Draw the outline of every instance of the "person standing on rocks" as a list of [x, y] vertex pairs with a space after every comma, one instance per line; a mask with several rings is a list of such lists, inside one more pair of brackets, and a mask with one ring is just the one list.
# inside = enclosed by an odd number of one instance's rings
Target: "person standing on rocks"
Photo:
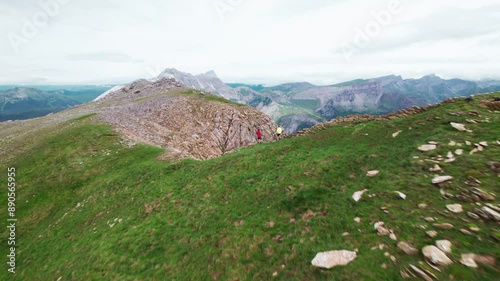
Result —
[[282, 135], [284, 131], [284, 130], [279, 124], [278, 127], [276, 131], [277, 139], [280, 140], [281, 140]]
[[261, 130], [259, 129], [258, 128], [256, 133], [257, 137], [257, 142], [262, 142], [262, 135], [263, 137]]

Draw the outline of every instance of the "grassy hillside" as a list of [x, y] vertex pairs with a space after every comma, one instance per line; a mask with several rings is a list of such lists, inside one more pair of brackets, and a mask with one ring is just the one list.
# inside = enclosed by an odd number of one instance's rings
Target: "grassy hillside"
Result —
[[[377, 235], [372, 224], [382, 221], [395, 232], [399, 240], [408, 242], [420, 249], [438, 239], [449, 239], [454, 245], [452, 259], [456, 262], [438, 272], [423, 265], [443, 280], [497, 280], [499, 268], [484, 266], [472, 270], [458, 263], [461, 252], [500, 256], [498, 224], [473, 220], [464, 215], [445, 212], [447, 204], [457, 203], [456, 199], [445, 200], [431, 180], [437, 172], [428, 172], [434, 164], [423, 160], [457, 150], [447, 144], [452, 140], [463, 145], [464, 155], [456, 156], [456, 162], [440, 164], [445, 174], [453, 176], [454, 180], [442, 186], [447, 193], [457, 194], [467, 186], [463, 183], [473, 177], [480, 181], [482, 190], [499, 193], [500, 180], [486, 162], [500, 160], [500, 145], [495, 143], [500, 137], [499, 113], [477, 107], [480, 97], [471, 103], [460, 101], [401, 119], [341, 125], [272, 143], [259, 144], [209, 161], [162, 162], [156, 159], [162, 154], [162, 149], [141, 145], [126, 147], [109, 126], [95, 123], [92, 117], [72, 120], [57, 134], [40, 136], [34, 148], [9, 163], [2, 162], [1, 187], [6, 190], [6, 167], [14, 166], [17, 170], [18, 238], [16, 275], [0, 270], [0, 280], [400, 280], [400, 271], [423, 260], [422, 255], [408, 256], [389, 237]], [[311, 262], [317, 252], [342, 249], [358, 250], [358, 258], [346, 266], [325, 270], [312, 267]], [[433, 217], [456, 226], [451, 230], [437, 230], [438, 236], [432, 240], [424, 232], [435, 228], [424, 217]], [[484, 151], [469, 155], [472, 146], [466, 146], [465, 141], [490, 143]], [[430, 141], [439, 142], [438, 149], [430, 152], [419, 152], [417, 147]], [[465, 123], [472, 133], [460, 132], [449, 126], [450, 122]], [[0, 235], [0, 252], [7, 253], [7, 231]], [[353, 192], [369, 189], [360, 202], [351, 199]], [[478, 226], [480, 232], [466, 236], [458, 230]], [[474, 203], [461, 203], [466, 211], [478, 208]], [[374, 178], [365, 176], [368, 170], [381, 170]], [[486, 120], [490, 121], [470, 125], [465, 119]], [[0, 220], [6, 222], [6, 208], [1, 208]], [[404, 192], [408, 197], [403, 201], [394, 191]], [[480, 116], [469, 116], [470, 109], [479, 112]], [[427, 203], [427, 209], [418, 209], [419, 203]], [[6, 192], [2, 192], [1, 201], [7, 202]], [[399, 130], [403, 130], [395, 139], [391, 135]], [[397, 259], [392, 263], [386, 252]], [[482, 98], [500, 97], [499, 93]], [[355, 216], [361, 218], [360, 224], [354, 221]], [[381, 243], [387, 248], [378, 250]]]

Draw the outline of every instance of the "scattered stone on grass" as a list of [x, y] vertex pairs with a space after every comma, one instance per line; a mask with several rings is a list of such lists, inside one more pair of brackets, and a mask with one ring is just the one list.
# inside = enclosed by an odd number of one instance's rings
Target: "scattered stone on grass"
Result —
[[465, 235], [472, 235], [472, 233], [468, 230], [464, 229], [460, 229], [460, 232]]
[[499, 213], [492, 209], [488, 207], [484, 207], [480, 209], [487, 214], [492, 220], [499, 222], [500, 220], [500, 213]]
[[405, 253], [409, 255], [413, 255], [418, 254], [418, 250], [415, 248], [411, 246], [406, 242], [402, 242], [404, 241], [397, 243], [397, 247], [404, 251]]
[[476, 195], [480, 197], [482, 200], [487, 201], [494, 201], [496, 197], [495, 196], [484, 191], [478, 188], [471, 188], [470, 191], [471, 192]]
[[406, 195], [403, 193], [399, 191], [395, 191], [395, 193], [397, 193], [401, 199], [402, 198], [404, 201], [406, 199]]
[[488, 266], [493, 267], [495, 267], [496, 262], [496, 258], [492, 256], [486, 255], [474, 255], [474, 261], [477, 263]]
[[387, 229], [385, 227], [385, 223], [380, 221], [374, 224], [375, 231], [376, 229], [379, 235], [385, 236], [390, 234], [391, 232]]
[[454, 128], [462, 132], [468, 131], [466, 132], [472, 132], [472, 131], [467, 129], [464, 124], [451, 122], [450, 125]]
[[435, 177], [432, 181], [433, 184], [437, 184], [444, 183], [444, 182], [452, 180], [454, 178], [451, 176], [437, 176], [439, 177]]
[[429, 169], [431, 172], [435, 172], [442, 171], [442, 168], [437, 164], [435, 164], [434, 167]]
[[416, 273], [423, 279], [426, 281], [433, 281], [433, 279], [424, 272], [415, 266], [410, 264], [410, 268]]
[[345, 250], [339, 250], [341, 251], [336, 251], [322, 252], [318, 253], [312, 261], [312, 265], [316, 267], [324, 268], [329, 269], [336, 266], [344, 266], [346, 265], [355, 259], [357, 255], [356, 252]]
[[473, 232], [477, 232], [475, 233], [480, 232], [481, 229], [477, 227], [469, 227], [469, 229]]
[[428, 236], [431, 238], [432, 238], [436, 237], [438, 233], [435, 231], [427, 231], [426, 234]]
[[445, 266], [449, 265], [453, 263], [453, 261], [446, 256], [446, 254], [435, 246], [426, 246], [422, 249], [422, 253], [426, 259], [432, 263], [432, 264], [440, 266]]
[[476, 254], [462, 254], [461, 256], [460, 263], [468, 267], [477, 268], [478, 266], [474, 259], [475, 255]]
[[395, 241], [397, 241], [397, 236], [393, 233], [392, 233], [389, 235], [390, 239], [391, 239]]
[[463, 212], [463, 210], [462, 205], [458, 204], [450, 204], [446, 206], [448, 210], [454, 213], [459, 213]]
[[354, 201], [358, 202], [361, 198], [363, 194], [367, 191], [369, 190], [366, 189], [364, 190], [355, 192], [352, 197]]
[[455, 227], [452, 224], [448, 223], [442, 223], [440, 224], [433, 224], [434, 227], [439, 229], [448, 230], [452, 229]]
[[452, 248], [451, 250], [452, 243], [450, 241], [446, 240], [437, 240], [435, 243], [436, 247], [442, 251], [446, 253], [452, 253]]
[[496, 206], [492, 205], [494, 204], [488, 203], [487, 202], [486, 206], [496, 211], [496, 212], [500, 212], [500, 207]]
[[417, 149], [423, 152], [431, 151], [436, 149], [437, 147], [436, 145], [432, 144], [425, 144], [427, 145], [422, 145]]

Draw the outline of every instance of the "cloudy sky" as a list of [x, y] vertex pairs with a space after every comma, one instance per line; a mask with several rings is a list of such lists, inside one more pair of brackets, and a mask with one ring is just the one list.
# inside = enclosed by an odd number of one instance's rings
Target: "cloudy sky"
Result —
[[213, 69], [226, 82], [264, 83], [268, 85], [294, 81], [307, 81], [321, 85], [361, 78], [371, 78], [391, 74], [401, 75], [405, 78], [416, 78], [433, 73], [444, 78], [487, 79], [500, 79], [500, 0], [313, 0], [153, 0], [0, 0], [0, 84], [92, 84], [106, 84], [127, 82], [141, 78], [152, 78], [166, 68], [174, 68], [195, 74]]

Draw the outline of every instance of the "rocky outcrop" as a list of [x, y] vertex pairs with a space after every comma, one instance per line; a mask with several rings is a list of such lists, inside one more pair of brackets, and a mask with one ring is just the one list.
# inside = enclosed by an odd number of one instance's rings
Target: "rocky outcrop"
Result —
[[164, 78], [156, 81], [138, 81], [108, 95], [96, 102], [101, 109], [100, 118], [106, 122], [111, 124], [121, 133], [132, 140], [166, 148], [168, 152], [168, 158], [178, 158], [210, 159], [256, 142], [256, 132], [259, 128], [264, 136], [264, 141], [270, 141], [274, 139], [275, 124], [270, 118], [254, 108], [230, 102], [221, 98], [193, 90], [189, 90], [174, 79]]
[[492, 110], [500, 110], [500, 101], [496, 100], [491, 100], [493, 101], [482, 101], [479, 105], [480, 107]]

